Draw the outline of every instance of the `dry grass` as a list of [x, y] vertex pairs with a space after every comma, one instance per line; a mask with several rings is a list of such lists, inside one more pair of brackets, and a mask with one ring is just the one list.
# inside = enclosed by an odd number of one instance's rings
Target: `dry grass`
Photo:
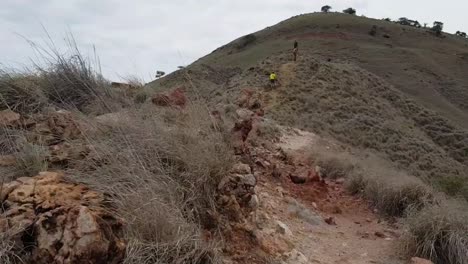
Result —
[[350, 192], [361, 195], [367, 199], [383, 214], [389, 216], [396, 216], [400, 217], [405, 215], [409, 209], [420, 209], [433, 200], [433, 190], [426, 184], [417, 178], [390, 168], [381, 167], [376, 171], [371, 171], [364, 169], [360, 169], [354, 172], [348, 179], [347, 184], [347, 188]]
[[[217, 233], [217, 224], [211, 216], [216, 215], [217, 207], [215, 202], [218, 183], [227, 174], [233, 163], [233, 155], [226, 141], [226, 136], [214, 125], [206, 105], [200, 102], [190, 103], [185, 109], [157, 108], [138, 97], [139, 107], [131, 107], [133, 98], [112, 90], [90, 61], [79, 52], [72, 40], [67, 53], [36, 47], [44, 60], [36, 64], [33, 72], [27, 73], [19, 79], [8, 75], [0, 80], [0, 86], [8, 84], [16, 94], [0, 89], [1, 98], [8, 96], [8, 102], [1, 104], [3, 108], [21, 109], [21, 113], [27, 115], [38, 112], [48, 105], [75, 111], [76, 117], [82, 117], [84, 138], [82, 144], [92, 145], [92, 152], [83, 160], [70, 161], [64, 169], [71, 180], [82, 182], [95, 189], [106, 193], [115, 212], [127, 221], [125, 233], [129, 243], [125, 263], [219, 263], [218, 254], [219, 241], [204, 238], [206, 227]], [[1, 150], [12, 152], [16, 156], [18, 175], [34, 175], [47, 168], [46, 158], [48, 154], [44, 148], [21, 140], [24, 131], [8, 131], [8, 140]], [[13, 263], [15, 248], [7, 233], [2, 232], [0, 258], [1, 263]], [[42, 95], [40, 103], [32, 103], [30, 95], [37, 92]], [[98, 119], [91, 116], [103, 113], [111, 113]]]
[[74, 40], [71, 36], [67, 41], [67, 51], [59, 51], [52, 42], [44, 48], [32, 42], [33, 48], [37, 51], [39, 59], [34, 62], [34, 66], [30, 69], [23, 72], [0, 70], [0, 110], [9, 109], [24, 114], [29, 114], [38, 112], [47, 105], [53, 105], [62, 109], [69, 109], [98, 114], [111, 112], [131, 104], [131, 97], [123, 96], [110, 87], [110, 82], [103, 78], [99, 71], [98, 59], [92, 60], [84, 56], [78, 49]]
[[19, 113], [32, 113], [38, 111], [46, 104], [47, 100], [40, 87], [41, 83], [41, 79], [37, 76], [29, 73], [7, 72], [0, 69], [0, 110], [10, 109]]
[[346, 178], [346, 189], [353, 194], [360, 195], [370, 201], [374, 207], [387, 216], [404, 216], [408, 209], [420, 209], [426, 204], [434, 201], [434, 190], [426, 183], [420, 179], [394, 167], [391, 163], [379, 157], [374, 153], [366, 151], [355, 151], [351, 153], [338, 147], [330, 148], [321, 147], [319, 144], [309, 150], [311, 158], [321, 167], [321, 171], [324, 177], [331, 178]]
[[408, 229], [405, 239], [405, 249], [409, 254], [424, 257], [432, 260], [436, 263], [457, 264], [463, 264], [468, 263], [468, 214], [466, 209], [468, 205], [465, 203], [453, 200], [444, 200], [438, 204], [425, 207], [423, 210], [411, 213], [406, 220]]
[[[215, 225], [209, 217], [209, 212], [216, 212], [215, 196], [219, 181], [227, 174], [232, 164], [232, 155], [229, 147], [224, 140], [224, 136], [212, 126], [212, 121], [205, 108], [193, 103], [186, 110], [143, 108], [126, 112], [117, 120], [94, 125], [93, 133], [87, 135], [87, 141], [94, 147], [94, 154], [84, 161], [75, 163], [69, 174], [73, 176], [73, 180], [84, 182], [97, 189], [108, 193], [116, 207], [116, 211], [128, 222], [127, 237], [130, 243], [128, 249], [126, 263], [216, 263], [216, 243], [205, 241], [202, 236], [202, 228]], [[169, 114], [173, 118], [166, 118]]]
[[[14, 253], [16, 252], [15, 247], [15, 238], [19, 232], [19, 230], [10, 229], [5, 232], [0, 232], [0, 263], [5, 264], [21, 264], [25, 263], [18, 254]], [[0, 221], [2, 220], [0, 217]]]
[[46, 147], [30, 143], [23, 139], [17, 145], [17, 149], [14, 154], [16, 161], [15, 165], [16, 167], [16, 174], [23, 176], [33, 176], [38, 175], [38, 173], [42, 171], [46, 171], [48, 167], [48, 160], [49, 153]]

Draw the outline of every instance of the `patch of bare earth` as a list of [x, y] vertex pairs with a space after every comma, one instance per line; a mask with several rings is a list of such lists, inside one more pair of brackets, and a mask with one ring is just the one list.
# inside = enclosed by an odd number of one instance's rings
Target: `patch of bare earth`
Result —
[[315, 170], [303, 157], [303, 150], [318, 141], [318, 136], [311, 133], [298, 130], [282, 128], [284, 134], [277, 146], [278, 152], [258, 149], [254, 154], [257, 158], [256, 169], [259, 182], [256, 188], [260, 201], [260, 205], [256, 215], [256, 222], [259, 229], [258, 236], [262, 238], [261, 245], [283, 263], [398, 263], [398, 258], [395, 254], [395, 248], [399, 241], [400, 232], [397, 227], [379, 218], [366, 201], [358, 197], [349, 195], [344, 188], [342, 179], [334, 180], [315, 180], [310, 177], [305, 184], [295, 184], [290, 180], [289, 175]]

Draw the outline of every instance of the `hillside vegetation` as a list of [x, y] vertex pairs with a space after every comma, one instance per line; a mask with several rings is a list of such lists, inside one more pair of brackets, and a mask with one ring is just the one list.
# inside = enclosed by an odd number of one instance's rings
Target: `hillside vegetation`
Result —
[[[468, 196], [466, 177], [468, 157], [468, 77], [468, 41], [448, 34], [438, 38], [427, 29], [404, 26], [385, 21], [347, 15], [327, 13], [301, 15], [233, 41], [199, 60], [185, 70], [176, 72], [162, 79], [149, 84], [151, 88], [166, 89], [186, 83], [188, 78], [198, 86], [197, 94], [206, 97], [214, 104], [223, 105], [233, 103], [230, 99], [244, 88], [262, 89], [266, 86], [269, 72], [278, 71], [281, 87], [272, 94], [277, 102], [272, 107], [272, 115], [283, 123], [331, 135], [340, 140], [355, 146], [374, 149], [387, 155], [389, 159], [416, 175], [431, 178], [448, 193]], [[293, 65], [291, 50], [294, 39], [300, 43], [299, 61]], [[377, 33], [374, 37], [368, 33], [373, 25], [377, 25]]]

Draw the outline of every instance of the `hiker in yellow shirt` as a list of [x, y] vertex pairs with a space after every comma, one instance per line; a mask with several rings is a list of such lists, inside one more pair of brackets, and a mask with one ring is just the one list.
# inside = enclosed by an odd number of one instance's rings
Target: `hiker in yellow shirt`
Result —
[[271, 87], [276, 87], [277, 83], [277, 76], [275, 72], [271, 72], [270, 77], [270, 83]]

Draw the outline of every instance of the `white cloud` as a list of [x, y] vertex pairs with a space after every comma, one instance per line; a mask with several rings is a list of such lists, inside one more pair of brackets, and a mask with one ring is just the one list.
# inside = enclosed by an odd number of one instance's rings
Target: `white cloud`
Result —
[[455, 0], [447, 0], [441, 5], [437, 1], [369, 0], [337, 0], [325, 1], [303, 0], [176, 0], [169, 1], [141, 0], [132, 1], [124, 0], [64, 0], [2, 0], [0, 15], [0, 62], [9, 65], [16, 63], [25, 63], [33, 54], [26, 42], [17, 33], [35, 41], [43, 41], [45, 36], [40, 23], [45, 26], [59, 46], [66, 32], [71, 31], [82, 49], [91, 51], [94, 44], [97, 48], [105, 75], [112, 78], [129, 74], [137, 74], [148, 80], [158, 68], [167, 71], [175, 69], [178, 65], [187, 64], [236, 38], [254, 31], [260, 30], [295, 15], [319, 10], [322, 5], [328, 4], [338, 11], [350, 6], [357, 9], [358, 13], [377, 18], [390, 17], [395, 19], [404, 16], [417, 19], [421, 22], [445, 21], [447, 30], [452, 32], [461, 29], [468, 30], [468, 24], [462, 11], [467, 5]]

